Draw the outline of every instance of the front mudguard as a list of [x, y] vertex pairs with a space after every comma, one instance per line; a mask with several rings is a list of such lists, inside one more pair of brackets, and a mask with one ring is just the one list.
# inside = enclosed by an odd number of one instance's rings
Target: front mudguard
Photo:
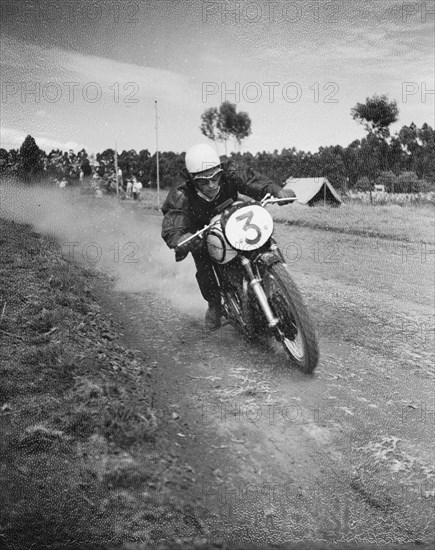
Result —
[[267, 268], [277, 263], [285, 263], [285, 260], [280, 250], [277, 247], [276, 249], [263, 252], [255, 258], [255, 263], [263, 266]]

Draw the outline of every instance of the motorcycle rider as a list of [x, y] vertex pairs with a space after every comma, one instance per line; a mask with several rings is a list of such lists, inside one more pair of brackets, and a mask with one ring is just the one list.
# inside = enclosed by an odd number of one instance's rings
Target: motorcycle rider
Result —
[[212, 262], [204, 246], [202, 238], [198, 237], [182, 245], [177, 245], [208, 224], [219, 206], [229, 199], [237, 200], [239, 192], [259, 201], [268, 193], [278, 198], [295, 197], [293, 191], [285, 190], [265, 177], [250, 170], [243, 177], [228, 165], [223, 165], [216, 151], [209, 144], [196, 144], [187, 151], [185, 159], [185, 182], [173, 187], [168, 194], [161, 209], [164, 215], [162, 226], [162, 236], [169, 248], [176, 248], [176, 262], [183, 260], [191, 251], [196, 267], [196, 277], [202, 296], [209, 303], [205, 318], [205, 324], [208, 329], [218, 329], [221, 325], [221, 300], [218, 286], [212, 268]]

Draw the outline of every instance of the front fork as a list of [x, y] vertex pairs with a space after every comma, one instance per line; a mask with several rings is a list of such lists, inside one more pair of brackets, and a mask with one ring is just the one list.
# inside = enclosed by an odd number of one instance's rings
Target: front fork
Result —
[[250, 260], [243, 256], [241, 259], [241, 263], [245, 269], [248, 277], [249, 283], [253, 290], [257, 298], [261, 308], [267, 320], [269, 328], [273, 328], [279, 323], [279, 319], [276, 318], [273, 313], [268, 302], [267, 297], [265, 293], [261, 283], [261, 279], [256, 277], [253, 272]]

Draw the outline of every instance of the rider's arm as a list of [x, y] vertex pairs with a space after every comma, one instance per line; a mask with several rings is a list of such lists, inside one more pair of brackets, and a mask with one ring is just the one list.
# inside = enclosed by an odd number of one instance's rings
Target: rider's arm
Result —
[[250, 169], [242, 173], [234, 171], [230, 172], [230, 178], [234, 180], [240, 193], [247, 195], [256, 200], [260, 200], [268, 193], [276, 197], [282, 190], [281, 186], [277, 185], [271, 180], [261, 174]]
[[[179, 243], [192, 234], [192, 223], [188, 211], [188, 200], [184, 190], [175, 188], [170, 191], [162, 207], [162, 211], [164, 215], [161, 235], [169, 248], [176, 248]], [[176, 260], [179, 261], [185, 258], [190, 251], [190, 247], [186, 245], [182, 250], [176, 252]], [[196, 243], [192, 242], [190, 244], [192, 247]]]

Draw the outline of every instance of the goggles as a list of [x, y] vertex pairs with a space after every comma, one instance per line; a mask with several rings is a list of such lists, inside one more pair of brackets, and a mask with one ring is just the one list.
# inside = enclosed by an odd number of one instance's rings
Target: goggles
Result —
[[193, 177], [193, 181], [198, 185], [204, 184], [208, 184], [211, 180], [215, 179], [222, 174], [223, 170], [221, 168], [217, 168], [213, 173], [207, 176], [202, 175], [198, 175]]

